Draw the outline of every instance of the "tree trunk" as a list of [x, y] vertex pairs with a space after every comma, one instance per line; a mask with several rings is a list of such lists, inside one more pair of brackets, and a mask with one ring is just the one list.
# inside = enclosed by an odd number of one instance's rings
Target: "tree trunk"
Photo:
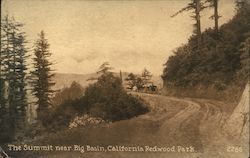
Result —
[[214, 0], [214, 15], [215, 29], [216, 34], [218, 35], [219, 29], [218, 18], [219, 20], [218, 9], [218, 0]]
[[196, 16], [195, 14], [196, 21], [196, 25], [197, 29], [196, 27], [197, 33], [197, 42], [198, 50], [200, 50], [202, 40], [201, 35], [201, 26], [200, 17], [200, 13], [201, 7], [200, 0], [195, 0], [196, 4], [195, 12]]

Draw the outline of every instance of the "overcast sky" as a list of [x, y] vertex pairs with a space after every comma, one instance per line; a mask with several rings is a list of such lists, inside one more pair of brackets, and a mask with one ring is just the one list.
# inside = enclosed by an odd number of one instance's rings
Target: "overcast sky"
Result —
[[[184, 13], [174, 18], [169, 17], [190, 2], [190, 0], [139, 0], [135, 1], [117, 0], [108, 1], [100, 0], [99, 1], [83, 0], [3, 0], [2, 5], [2, 13], [14, 16], [16, 20], [25, 23], [24, 30], [27, 34], [27, 38], [30, 43], [29, 46], [32, 46], [40, 31], [44, 30], [51, 46], [50, 49], [53, 55], [53, 59], [56, 63], [55, 68], [57, 72], [70, 73], [78, 73], [82, 74], [95, 72], [102, 63], [107, 61], [118, 70], [137, 73], [142, 71], [143, 67], [149, 69], [153, 74], [158, 75], [162, 74], [163, 66], [174, 49], [187, 41], [188, 37], [192, 34], [192, 23], [189, 13]], [[222, 16], [220, 19], [220, 24], [225, 23], [233, 17], [234, 13], [234, 0], [220, 0], [219, 7], [219, 11]], [[212, 15], [212, 10], [208, 10], [202, 13], [202, 29], [213, 26], [213, 21], [207, 18]]]

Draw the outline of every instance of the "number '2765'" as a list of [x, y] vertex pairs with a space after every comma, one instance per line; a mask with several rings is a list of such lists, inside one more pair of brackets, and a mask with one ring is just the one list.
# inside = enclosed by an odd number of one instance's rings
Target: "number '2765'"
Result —
[[243, 151], [242, 147], [236, 146], [227, 146], [227, 152], [235, 152], [236, 153], [243, 152]]

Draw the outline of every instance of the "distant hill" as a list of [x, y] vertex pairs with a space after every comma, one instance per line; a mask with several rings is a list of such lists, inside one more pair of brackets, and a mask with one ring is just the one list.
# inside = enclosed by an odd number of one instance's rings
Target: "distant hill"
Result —
[[[87, 87], [87, 86], [96, 81], [90, 80], [87, 79], [96, 78], [98, 77], [98, 74], [94, 73], [88, 74], [79, 74], [61, 73], [56, 73], [55, 77], [55, 81], [56, 83], [54, 87], [55, 90], [57, 90], [61, 89], [65, 87], [69, 87], [72, 82], [75, 81], [82, 85], [83, 87]], [[162, 86], [162, 80], [160, 76], [153, 76], [152, 78], [152, 82], [156, 85], [161, 88]], [[123, 81], [124, 81], [126, 77], [127, 77], [129, 73], [125, 72], [123, 72], [122, 75]], [[116, 75], [119, 75], [119, 73], [116, 73]]]
[[94, 82], [95, 81], [91, 81], [87, 79], [93, 78], [99, 76], [95, 73], [89, 74], [78, 74], [62, 73], [56, 73], [55, 78], [56, 85], [55, 83], [54, 89], [58, 90], [63, 88], [65, 87], [69, 87], [72, 82], [75, 81], [82, 85], [84, 87], [88, 86], [89, 84]]

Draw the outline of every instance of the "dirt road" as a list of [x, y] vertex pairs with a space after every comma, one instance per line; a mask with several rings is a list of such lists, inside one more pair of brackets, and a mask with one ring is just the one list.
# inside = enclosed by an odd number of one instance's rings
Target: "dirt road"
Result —
[[[221, 129], [225, 121], [229, 116], [233, 109], [230, 106], [218, 101], [198, 99], [178, 98], [149, 94], [133, 93], [133, 95], [140, 97], [150, 106], [151, 112], [129, 120], [120, 121], [99, 127], [96, 127], [84, 129], [77, 129], [62, 133], [58, 136], [55, 136], [49, 140], [55, 144], [60, 144], [67, 143], [72, 145], [77, 144], [85, 145], [90, 144], [93, 146], [102, 145], [102, 146], [117, 145], [130, 147], [133, 146], [140, 146], [145, 149], [148, 146], [154, 148], [160, 148], [173, 149], [172, 151], [162, 152], [87, 152], [83, 153], [77, 152], [68, 152], [43, 154], [39, 157], [54, 158], [70, 158], [74, 155], [73, 157], [98, 158], [108, 158], [112, 157], [117, 158], [169, 158], [238, 158], [244, 158], [248, 157], [248, 150], [241, 144], [234, 142], [226, 137]], [[235, 150], [227, 150], [237, 148], [242, 147], [242, 152], [238, 152]]]
[[[184, 104], [186, 107], [177, 113], [172, 117], [168, 119], [163, 119], [158, 134], [160, 138], [162, 144], [169, 142], [175, 145], [180, 144], [186, 146], [193, 146], [195, 149], [195, 153], [182, 153], [182, 156], [186, 157], [213, 158], [236, 158], [244, 158], [249, 156], [249, 152], [247, 146], [242, 145], [238, 142], [234, 142], [223, 133], [222, 127], [230, 115], [233, 110], [230, 106], [222, 102], [212, 100], [183, 98], [184, 99], [170, 97], [153, 95], [149, 94], [136, 94], [143, 98], [148, 102], [152, 109], [160, 108], [159, 112], [161, 110], [170, 106], [166, 103], [171, 100]], [[240, 147], [242, 148], [242, 152], [234, 151], [228, 151], [231, 147], [235, 148]], [[158, 100], [158, 104], [154, 104], [152, 100]], [[172, 157], [180, 157], [179, 153]], [[163, 118], [167, 113], [162, 115]], [[157, 110], [152, 110], [156, 111], [157, 114]]]

